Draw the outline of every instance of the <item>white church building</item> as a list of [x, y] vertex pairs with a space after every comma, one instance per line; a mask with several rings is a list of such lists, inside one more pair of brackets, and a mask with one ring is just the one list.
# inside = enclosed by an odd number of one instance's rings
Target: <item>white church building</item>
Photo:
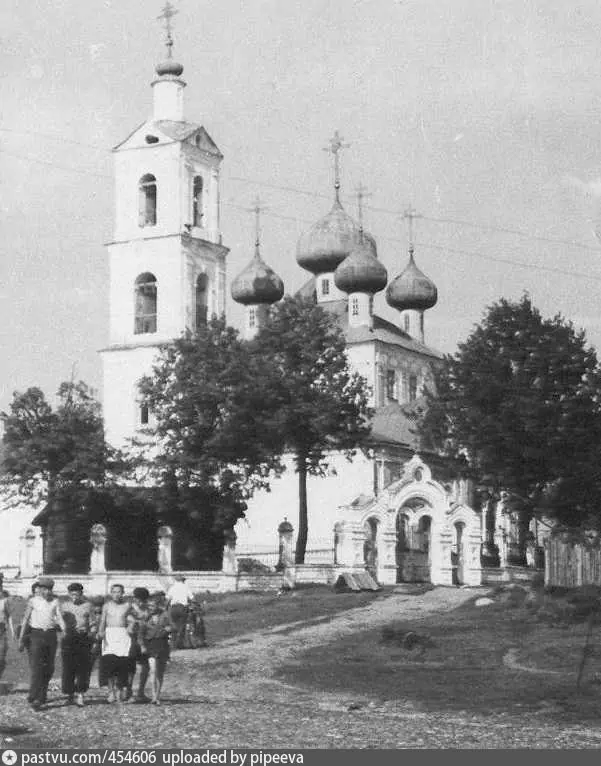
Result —
[[[440, 460], [420, 450], [414, 414], [440, 355], [426, 344], [424, 314], [439, 298], [434, 283], [419, 270], [411, 242], [405, 269], [392, 280], [378, 259], [375, 238], [345, 211], [340, 201], [339, 152], [342, 144], [337, 132], [330, 143], [335, 167], [332, 209], [301, 237], [297, 245], [297, 263], [311, 276], [302, 291], [333, 314], [345, 334], [350, 365], [369, 382], [374, 410], [369, 456], [359, 453], [352, 462], [333, 454], [331, 476], [308, 479], [309, 534], [304, 578], [351, 569], [369, 569], [383, 585], [416, 579], [445, 584], [478, 584], [482, 581], [481, 543], [501, 534], [501, 522], [472, 509], [467, 482], [444, 480]], [[228, 286], [234, 299], [246, 307], [244, 332], [248, 338], [257, 331], [270, 306], [284, 294], [283, 282], [262, 259], [258, 237], [254, 256], [244, 271], [228, 283], [227, 256], [220, 229], [220, 166], [224, 156], [202, 125], [185, 119], [183, 66], [172, 57], [172, 41], [168, 24], [167, 58], [157, 66], [152, 88], [152, 115], [114, 148], [115, 198], [114, 232], [108, 250], [110, 269], [109, 343], [101, 352], [103, 371], [103, 406], [107, 441], [117, 447], [152, 424], [152, 414], [139, 401], [138, 380], [150, 372], [159, 347], [189, 331], [193, 332], [213, 314], [224, 315]], [[283, 530], [294, 529], [298, 506], [298, 480], [292, 468], [273, 482], [271, 493], [259, 492], [249, 501], [246, 517], [236, 524], [236, 556], [275, 564], [283, 549], [278, 527], [286, 520]], [[386, 288], [387, 303], [399, 312], [395, 324], [373, 313], [373, 296]]]

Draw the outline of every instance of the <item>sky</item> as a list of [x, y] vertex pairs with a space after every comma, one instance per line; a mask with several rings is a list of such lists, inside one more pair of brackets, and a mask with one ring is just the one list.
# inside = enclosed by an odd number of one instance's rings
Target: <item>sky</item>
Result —
[[[252, 257], [254, 236], [253, 200], [258, 193], [266, 210], [262, 218], [262, 254], [293, 293], [309, 276], [295, 264], [295, 247], [300, 234], [331, 209], [332, 158], [322, 150], [336, 129], [350, 146], [341, 156], [343, 204], [356, 216], [355, 188], [361, 183], [369, 189], [364, 224], [377, 240], [379, 256], [393, 279], [407, 264], [407, 226], [402, 214], [410, 203], [424, 216], [416, 221], [416, 262], [438, 286], [439, 302], [426, 316], [426, 340], [432, 347], [451, 354], [498, 298], [518, 299], [526, 290], [544, 315], [561, 314], [586, 330], [589, 341], [601, 350], [601, 244], [594, 231], [601, 221], [601, 4], [594, 0], [311, 0], [296, 3], [273, 0], [175, 0], [174, 55], [184, 66], [186, 119], [203, 124], [222, 151], [222, 227], [224, 244], [229, 247], [228, 278], [233, 278]], [[108, 336], [108, 257], [104, 244], [112, 238], [113, 212], [112, 148], [151, 114], [154, 66], [164, 55], [160, 0], [2, 0], [0, 14], [0, 410], [7, 408], [13, 393], [37, 384], [51, 397], [64, 379], [83, 379], [102, 396], [100, 355]], [[228, 320], [240, 327], [243, 313], [228, 293]], [[390, 320], [397, 316], [379, 294], [375, 310]]]

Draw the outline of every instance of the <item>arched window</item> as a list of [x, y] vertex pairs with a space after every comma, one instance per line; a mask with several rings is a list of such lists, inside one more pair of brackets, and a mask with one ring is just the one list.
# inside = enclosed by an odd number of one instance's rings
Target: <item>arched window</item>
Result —
[[351, 299], [351, 315], [354, 316], [358, 316], [359, 314], [359, 301], [357, 297], [353, 296]]
[[139, 180], [139, 226], [142, 227], [156, 225], [157, 219], [157, 185], [155, 176], [151, 174], [146, 174]]
[[135, 285], [135, 311], [134, 334], [140, 334], [153, 333], [157, 331], [157, 282], [155, 276], [150, 273], [143, 273], [136, 278]]
[[257, 325], [257, 316], [255, 307], [251, 306], [248, 313], [248, 323], [250, 329], [254, 329]]
[[140, 405], [139, 419], [140, 425], [149, 425], [149, 409], [147, 405]]
[[202, 227], [203, 225], [202, 218], [203, 220], [203, 202], [202, 198], [203, 192], [203, 177], [198, 175], [193, 177], [192, 216], [192, 225], [195, 227]]
[[197, 331], [207, 323], [208, 307], [208, 278], [206, 274], [200, 274], [197, 279], [196, 283], [195, 300], [195, 327]]
[[330, 291], [329, 288], [330, 286], [329, 279], [325, 278], [326, 279], [322, 279], [321, 283], [322, 291], [322, 295], [325, 296], [329, 295]]

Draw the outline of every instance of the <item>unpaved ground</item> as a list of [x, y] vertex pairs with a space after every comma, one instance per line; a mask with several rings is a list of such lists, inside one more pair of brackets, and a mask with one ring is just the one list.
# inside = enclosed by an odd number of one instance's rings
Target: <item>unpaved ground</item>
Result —
[[474, 590], [439, 588], [420, 595], [397, 594], [328, 619], [294, 623], [225, 640], [203, 651], [178, 651], [169, 667], [162, 708], [145, 705], [107, 705], [100, 690], [92, 688], [88, 706], [82, 710], [64, 706], [60, 697], [44, 711], [31, 714], [21, 690], [0, 698], [0, 746], [127, 747], [394, 748], [598, 748], [601, 744], [601, 721], [582, 725], [551, 720], [547, 711], [527, 714], [517, 710], [491, 715], [444, 711], [425, 713], [403, 698], [387, 703], [365, 696], [332, 693], [281, 683], [273, 676], [282, 664], [294, 662], [302, 652], [305, 659], [307, 650], [363, 629], [376, 627], [400, 619], [416, 619], [455, 608], [473, 596]]

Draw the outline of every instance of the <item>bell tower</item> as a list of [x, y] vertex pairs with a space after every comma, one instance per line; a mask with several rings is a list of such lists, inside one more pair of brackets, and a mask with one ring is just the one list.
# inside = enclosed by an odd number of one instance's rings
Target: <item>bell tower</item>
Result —
[[109, 263], [109, 345], [101, 351], [103, 361], [105, 430], [108, 442], [117, 448], [149, 424], [149, 413], [140, 406], [137, 384], [141, 377], [150, 373], [159, 347], [197, 328], [214, 314], [225, 313], [225, 277], [227, 248], [222, 245], [219, 205], [219, 173], [223, 156], [203, 126], [185, 120], [183, 66], [173, 58], [172, 18], [177, 12], [167, 1], [159, 19], [164, 20], [166, 33], [166, 58], [156, 66], [156, 76], [152, 83], [153, 95], [153, 114], [113, 149], [115, 181], [115, 212], [113, 240], [108, 243]]

